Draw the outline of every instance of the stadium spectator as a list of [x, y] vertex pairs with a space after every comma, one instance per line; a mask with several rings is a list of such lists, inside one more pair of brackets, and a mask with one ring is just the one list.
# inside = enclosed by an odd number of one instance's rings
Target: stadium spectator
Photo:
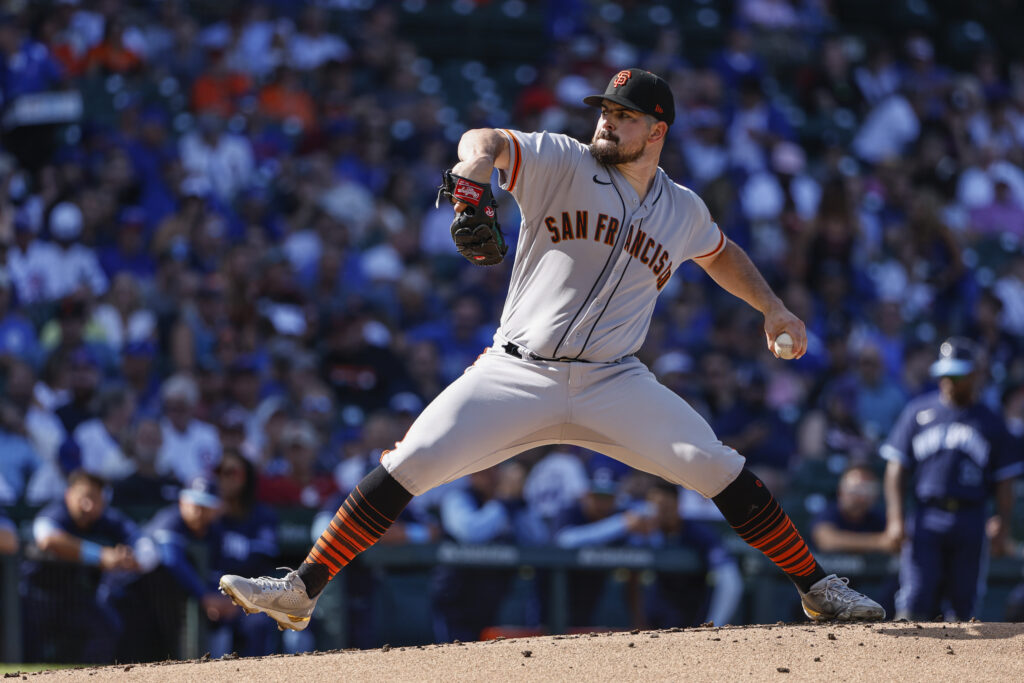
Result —
[[253, 149], [248, 139], [225, 130], [225, 122], [218, 114], [207, 112], [197, 116], [197, 128], [183, 136], [179, 144], [179, 151], [184, 169], [191, 176], [206, 180], [212, 188], [215, 196], [226, 203], [233, 200], [236, 194], [248, 185], [254, 170]]
[[649, 511], [648, 529], [632, 531], [630, 544], [662, 548], [681, 548], [695, 550], [704, 570], [695, 574], [659, 572], [642, 589], [642, 611], [638, 616], [641, 625], [652, 628], [694, 626], [709, 622], [719, 625], [731, 623], [743, 593], [743, 583], [737, 563], [724, 547], [719, 536], [701, 522], [681, 519], [679, 512], [679, 488], [662, 480], [655, 480], [648, 490], [646, 498]]
[[166, 379], [161, 389], [164, 416], [161, 420], [162, 443], [156, 463], [157, 472], [176, 477], [183, 485], [198, 477], [209, 476], [221, 458], [221, 446], [218, 433], [214, 426], [196, 418], [195, 413], [199, 398], [198, 388], [194, 380], [187, 375], [179, 374]]
[[10, 356], [27, 361], [34, 367], [38, 367], [42, 359], [42, 354], [35, 328], [14, 304], [14, 289], [8, 270], [0, 265], [0, 360]]
[[330, 473], [316, 470], [316, 459], [319, 448], [319, 438], [312, 425], [304, 421], [288, 421], [283, 427], [280, 437], [283, 455], [267, 463], [264, 477], [260, 480], [258, 497], [264, 503], [276, 505], [297, 506], [318, 509], [337, 491], [337, 485]]
[[[448, 490], [441, 501], [440, 522], [445, 537], [462, 544], [510, 544], [516, 541], [516, 526], [523, 509], [521, 493], [514, 488], [515, 476], [509, 477], [507, 468], [494, 467], [469, 475], [469, 488]], [[483, 627], [495, 625], [501, 603], [493, 597], [506, 595], [516, 572], [512, 569], [490, 568], [463, 568], [455, 566], [442, 566], [435, 569], [432, 586], [435, 642], [468, 641], [478, 640]]]
[[878, 553], [895, 553], [899, 548], [899, 539], [886, 535], [886, 521], [884, 511], [877, 505], [881, 499], [881, 484], [875, 472], [867, 464], [856, 464], [847, 468], [840, 477], [835, 500], [830, 502], [811, 524], [810, 531], [811, 539], [820, 551], [827, 552]]
[[125, 27], [120, 18], [116, 17], [109, 17], [105, 22], [103, 39], [86, 53], [84, 60], [84, 68], [85, 72], [97, 71], [104, 75], [116, 74], [127, 75], [140, 69], [143, 63], [142, 57], [124, 42]]
[[23, 405], [15, 403], [9, 398], [0, 399], [0, 470], [0, 503], [10, 505], [20, 502], [26, 493], [32, 478], [41, 465], [40, 459], [25, 433], [25, 411]]
[[24, 410], [24, 435], [40, 462], [28, 485], [26, 492], [26, 502], [33, 505], [43, 504], [60, 498], [65, 488], [64, 475], [60, 468], [57, 457], [58, 449], [67, 436], [60, 421], [52, 411], [45, 408], [35, 394], [36, 376], [28, 363], [14, 359], [7, 359], [3, 365], [6, 369], [5, 392], [8, 400], [14, 405]]
[[132, 546], [137, 536], [136, 525], [106, 503], [105, 481], [82, 470], [76, 470], [68, 475], [68, 485], [62, 501], [52, 503], [39, 512], [34, 521], [32, 531], [34, 543], [44, 556], [27, 561], [23, 566], [24, 581], [23, 604], [25, 628], [25, 656], [27, 660], [102, 663], [112, 661], [118, 629], [117, 617], [98, 599], [101, 572], [136, 572], [139, 567]]
[[180, 656], [179, 639], [185, 600], [190, 599], [198, 602], [203, 615], [213, 623], [236, 619], [240, 610], [216, 590], [214, 576], [219, 573], [223, 543], [223, 530], [219, 520], [222, 513], [222, 503], [213, 480], [198, 478], [181, 489], [177, 503], [163, 508], [142, 527], [135, 548], [142, 574], [124, 578], [110, 587], [111, 601], [123, 621], [118, 651], [119, 661], [153, 661]]
[[129, 390], [120, 386], [112, 386], [101, 391], [96, 398], [97, 416], [83, 421], [71, 431], [67, 442], [61, 449], [62, 465], [67, 472], [80, 468], [97, 477], [111, 482], [122, 480], [134, 471], [134, 465], [124, 452], [123, 447], [127, 439], [135, 409], [135, 397]]
[[[223, 528], [221, 552], [221, 571], [269, 573], [274, 567], [278, 553], [277, 530], [277, 517], [271, 509], [256, 502], [257, 473], [254, 465], [237, 451], [226, 451], [215, 471], [224, 511], [221, 521]], [[243, 656], [260, 656], [274, 653], [277, 645], [276, 624], [270, 619], [237, 619], [219, 623], [210, 636], [210, 652], [215, 658], [234, 651]]]
[[181, 482], [172, 476], [158, 473], [156, 463], [161, 449], [163, 436], [160, 423], [153, 418], [142, 418], [134, 426], [124, 450], [133, 467], [131, 474], [113, 483], [111, 503], [120, 509], [149, 509], [157, 505], [162, 506], [177, 501]]
[[103, 295], [108, 290], [109, 282], [100, 265], [95, 251], [81, 241], [83, 236], [83, 215], [78, 205], [72, 202], [62, 202], [54, 207], [50, 212], [48, 224], [51, 243], [55, 248], [51, 253], [53, 260], [45, 264], [46, 282], [45, 289], [51, 298], [60, 298], [77, 293], [83, 288], [96, 297]]
[[[553, 542], [557, 547], [573, 549], [590, 546], [622, 546], [631, 534], [645, 535], [655, 528], [653, 516], [648, 509], [632, 505], [623, 510], [617, 499], [619, 486], [610, 469], [598, 468], [590, 475], [589, 488], [574, 505], [565, 510], [556, 524]], [[609, 573], [602, 571], [571, 571], [568, 576], [568, 624], [574, 627], [598, 626], [597, 609], [604, 595]]]
[[14, 241], [8, 248], [6, 264], [19, 302], [24, 305], [52, 300], [57, 295], [51, 288], [51, 281], [48, 271], [59, 258], [54, 245], [39, 238], [41, 223], [25, 207], [14, 214]]

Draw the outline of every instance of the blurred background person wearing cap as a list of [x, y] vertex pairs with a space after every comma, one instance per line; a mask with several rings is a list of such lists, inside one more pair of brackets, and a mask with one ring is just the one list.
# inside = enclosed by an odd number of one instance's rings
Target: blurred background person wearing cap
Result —
[[197, 477], [210, 475], [221, 458], [221, 445], [218, 432], [214, 426], [196, 418], [195, 412], [199, 397], [199, 391], [195, 381], [187, 375], [177, 374], [166, 380], [161, 390], [164, 417], [160, 420], [163, 442], [157, 461], [157, 471], [175, 476], [180, 482], [185, 483]]
[[648, 485], [644, 501], [647, 520], [641, 528], [630, 532], [628, 545], [664, 549], [682, 548], [696, 551], [702, 570], [694, 573], [658, 572], [642, 572], [631, 588], [638, 593], [632, 601], [634, 625], [649, 628], [696, 626], [710, 621], [717, 625], [731, 623], [743, 593], [743, 581], [737, 562], [725, 548], [720, 535], [701, 522], [682, 518], [679, 511], [680, 487], [663, 480], [646, 477]]
[[[222, 571], [266, 574], [274, 569], [278, 555], [277, 527], [278, 519], [272, 509], [256, 501], [257, 473], [254, 465], [239, 452], [227, 450], [214, 471], [223, 505], [221, 545], [220, 554]], [[219, 657], [235, 651], [242, 656], [260, 656], [275, 653], [277, 643], [277, 626], [271, 619], [248, 619], [237, 618], [223, 620], [211, 631], [209, 644], [211, 657]]]
[[[885, 489], [888, 543], [902, 543], [899, 591], [896, 598], [896, 618], [931, 619], [944, 614], [962, 621], [972, 618], [979, 596], [979, 579], [990, 542], [992, 555], [1006, 554], [1013, 501], [1012, 480], [1024, 471], [1024, 462], [1009, 433], [1003, 418], [978, 400], [978, 395], [988, 376], [977, 345], [968, 339], [952, 337], [942, 343], [930, 373], [938, 380], [939, 390], [916, 398], [902, 411], [880, 452], [887, 462]], [[908, 515], [905, 505], [907, 483], [916, 506]], [[989, 516], [988, 501], [994, 496], [996, 504], [995, 515]]]
[[224, 510], [215, 479], [197, 477], [181, 489], [177, 502], [163, 508], [143, 527], [133, 550], [143, 574], [115, 578], [108, 587], [111, 600], [123, 621], [117, 659], [121, 661], [154, 661], [183, 656], [177, 650], [178, 634], [183, 622], [185, 601], [190, 598], [199, 602], [203, 615], [213, 623], [238, 618], [240, 610], [217, 590], [215, 577], [220, 575], [224, 531], [220, 520]]
[[[629, 503], [628, 497], [620, 496], [620, 483], [613, 469], [603, 466], [603, 456], [593, 456], [588, 488], [575, 503], [564, 510], [556, 523], [552, 541], [558, 547], [572, 549], [594, 546], [598, 547], [621, 546], [625, 544], [630, 534], [646, 534], [654, 529], [653, 515], [647, 507]], [[569, 616], [568, 623], [571, 627], [620, 626], [623, 624], [600, 624], [603, 615], [597, 614], [611, 577], [608, 571], [570, 571], [567, 576]]]
[[75, 293], [82, 289], [97, 297], [103, 295], [110, 285], [106, 275], [100, 266], [96, 251], [92, 247], [82, 243], [83, 231], [83, 215], [78, 205], [72, 202], [62, 202], [51, 209], [48, 225], [52, 243], [56, 248], [53, 253], [56, 257], [45, 271], [48, 281], [46, 289], [54, 299]]
[[135, 523], [107, 504], [106, 481], [80, 468], [70, 473], [63, 498], [44, 507], [35, 518], [32, 525], [32, 537], [38, 553], [23, 564], [23, 597], [26, 657], [32, 661], [106, 662], [113, 659], [118, 619], [97, 599], [102, 572], [136, 572], [139, 568], [132, 547], [138, 533]]

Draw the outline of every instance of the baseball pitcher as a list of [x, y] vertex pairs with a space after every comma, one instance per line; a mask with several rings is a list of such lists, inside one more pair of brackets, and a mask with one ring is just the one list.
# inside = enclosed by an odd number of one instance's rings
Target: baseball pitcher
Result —
[[794, 342], [787, 356], [800, 357], [806, 350], [805, 328], [772, 291], [745, 253], [723, 234], [696, 193], [673, 182], [657, 164], [675, 115], [673, 96], [665, 80], [635, 67], [615, 73], [604, 92], [583, 100], [601, 111], [589, 146], [564, 135], [488, 129], [469, 130], [458, 145], [459, 162], [443, 176], [440, 194], [456, 207], [452, 235], [459, 252], [476, 265], [499, 264], [507, 252], [489, 182], [494, 169], [521, 209], [522, 223], [508, 294], [493, 345], [426, 408], [407, 433], [347, 498], [300, 568], [281, 578], [224, 576], [219, 585], [247, 612], [266, 612], [283, 628], [304, 630], [326, 583], [352, 559], [379, 539], [413, 497], [441, 484], [497, 464], [522, 451], [547, 444], [567, 443], [598, 451], [711, 498], [738, 535], [773, 561], [796, 585], [805, 613], [813, 620], [875, 620], [885, 618], [882, 607], [821, 568], [785, 512], [760, 480], [745, 468], [743, 455], [724, 445], [692, 407], [660, 383], [635, 355], [646, 336], [657, 296], [682, 262], [693, 259], [721, 286], [763, 313], [767, 348], [786, 332]]

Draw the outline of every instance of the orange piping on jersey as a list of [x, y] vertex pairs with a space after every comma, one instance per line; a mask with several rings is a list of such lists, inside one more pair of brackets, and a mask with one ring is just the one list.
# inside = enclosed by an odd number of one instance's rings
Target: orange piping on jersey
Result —
[[725, 240], [724, 232], [722, 232], [720, 228], [720, 241], [713, 250], [702, 255], [693, 258], [705, 258], [713, 255], [720, 251], [724, 244]]
[[515, 135], [509, 129], [503, 129], [509, 138], [514, 148], [515, 159], [513, 164], [507, 189], [509, 193], [514, 191], [521, 165], [521, 149], [520, 144]]

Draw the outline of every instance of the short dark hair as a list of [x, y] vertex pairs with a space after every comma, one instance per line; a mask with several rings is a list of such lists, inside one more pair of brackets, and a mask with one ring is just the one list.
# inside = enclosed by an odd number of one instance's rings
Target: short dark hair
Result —
[[81, 468], [77, 468], [68, 474], [67, 479], [67, 487], [69, 488], [81, 482], [92, 484], [100, 488], [105, 488], [107, 484], [106, 480], [99, 476], [89, 472]]

